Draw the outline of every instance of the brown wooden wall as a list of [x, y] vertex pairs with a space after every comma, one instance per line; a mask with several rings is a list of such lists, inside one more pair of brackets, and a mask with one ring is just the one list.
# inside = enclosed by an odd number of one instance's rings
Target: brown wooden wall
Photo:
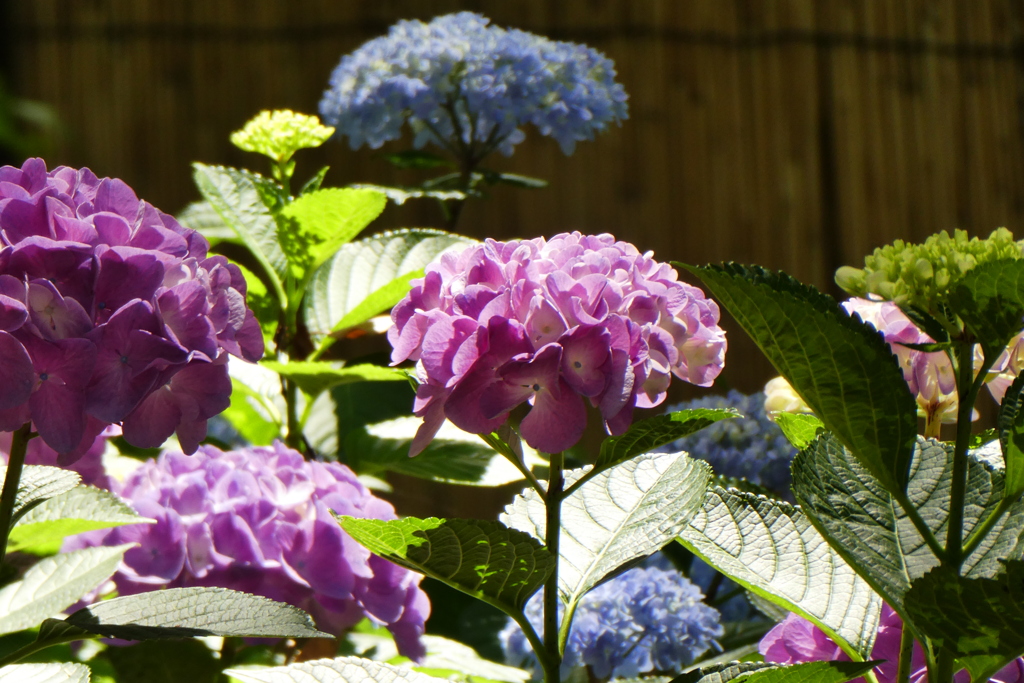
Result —
[[[868, 250], [898, 237], [918, 240], [939, 229], [963, 228], [980, 235], [1005, 225], [1024, 238], [1024, 11], [1020, 0], [189, 0], [31, 0], [10, 2], [0, 25], [6, 39], [11, 84], [20, 95], [53, 104], [67, 128], [67, 142], [50, 162], [89, 166], [101, 175], [121, 176], [158, 207], [174, 212], [196, 196], [190, 182], [190, 161], [259, 165], [261, 160], [231, 148], [226, 137], [260, 109], [287, 107], [312, 113], [338, 59], [400, 18], [423, 18], [461, 9], [480, 11], [496, 22], [595, 46], [613, 58], [630, 97], [630, 120], [566, 157], [554, 142], [531, 133], [512, 158], [496, 160], [497, 168], [548, 178], [552, 187], [541, 192], [501, 189], [465, 210], [460, 230], [478, 236], [532, 236], [570, 230], [610, 232], [666, 259], [701, 262], [731, 259], [785, 269], [803, 280], [827, 287], [837, 265], [859, 263]], [[335, 144], [304, 156], [299, 173], [310, 173], [319, 162], [332, 164], [329, 183], [410, 181], [412, 177], [392, 170], [371, 152]], [[735, 326], [725, 383], [747, 390], [758, 388], [771, 373]], [[380, 227], [440, 224], [434, 205], [413, 203], [387, 210]]]

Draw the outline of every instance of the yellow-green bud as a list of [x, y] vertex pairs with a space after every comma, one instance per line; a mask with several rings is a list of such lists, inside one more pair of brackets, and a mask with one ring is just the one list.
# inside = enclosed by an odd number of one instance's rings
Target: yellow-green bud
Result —
[[322, 125], [317, 117], [294, 112], [289, 110], [276, 111], [263, 111], [246, 123], [242, 129], [231, 134], [230, 141], [242, 150], [264, 154], [279, 164], [287, 162], [298, 149], [318, 147], [333, 135], [335, 128]]

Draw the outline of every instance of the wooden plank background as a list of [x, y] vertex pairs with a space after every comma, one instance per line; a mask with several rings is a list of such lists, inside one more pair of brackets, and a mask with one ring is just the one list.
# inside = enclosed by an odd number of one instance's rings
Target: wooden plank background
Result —
[[[422, 18], [463, 9], [483, 12], [497, 23], [592, 45], [613, 58], [630, 98], [630, 120], [565, 157], [554, 142], [530, 132], [513, 157], [495, 159], [493, 167], [550, 179], [547, 191], [496, 189], [490, 199], [467, 207], [459, 230], [478, 236], [533, 236], [571, 230], [613, 233], [666, 260], [758, 262], [827, 288], [838, 265], [859, 264], [868, 250], [897, 238], [919, 240], [936, 230], [962, 228], [983, 236], [1003, 225], [1024, 238], [1024, 13], [1018, 0], [383, 0], [346, 0], [34, 0], [7, 3], [0, 30], [5, 34], [8, 78], [16, 94], [52, 104], [66, 126], [66, 140], [50, 164], [88, 165], [100, 174], [122, 177], [154, 204], [173, 213], [195, 198], [188, 165], [192, 161], [258, 166], [261, 160], [230, 147], [226, 137], [261, 109], [286, 107], [313, 113], [338, 58], [402, 18]], [[391, 169], [371, 151], [334, 144], [300, 158], [300, 175], [329, 162], [328, 182], [410, 182], [415, 176]], [[729, 321], [731, 350], [720, 386], [755, 390], [771, 375], [769, 365]], [[435, 206], [416, 202], [388, 209], [378, 227], [440, 225]]]

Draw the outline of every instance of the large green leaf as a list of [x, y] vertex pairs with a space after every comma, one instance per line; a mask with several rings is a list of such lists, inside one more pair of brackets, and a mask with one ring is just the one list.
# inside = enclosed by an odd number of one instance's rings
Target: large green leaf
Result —
[[[938, 565], [939, 561], [904, 511], [859, 462], [829, 434], [823, 434], [793, 461], [793, 490], [804, 511], [834, 549], [901, 615], [905, 615], [904, 597], [912, 582]], [[922, 438], [915, 449], [907, 495], [923, 521], [941, 543], [944, 539], [948, 513], [953, 449], [950, 445]], [[971, 578], [989, 578], [1001, 571], [1003, 558], [1015, 559], [1024, 556], [1024, 543], [1018, 531], [1024, 524], [1024, 504], [1017, 502], [996, 524], [987, 538], [964, 562], [963, 572]], [[965, 537], [997, 507], [1002, 498], [1004, 477], [1002, 471], [989, 462], [983, 461], [977, 451], [968, 453], [967, 498], [964, 513]]]
[[117, 546], [88, 548], [43, 559], [28, 569], [23, 578], [0, 589], [0, 634], [10, 633], [36, 626], [71, 605], [114, 573], [124, 553], [132, 544]]
[[144, 642], [128, 646], [108, 647], [102, 655], [110, 662], [116, 674], [116, 683], [217, 683], [222, 680], [220, 674], [223, 665], [207, 645], [200, 641], [191, 639], [178, 641]]
[[180, 224], [185, 227], [200, 232], [213, 245], [223, 241], [236, 242], [240, 240], [237, 232], [227, 225], [210, 203], [205, 201], [196, 201], [187, 205], [176, 217]]
[[249, 171], [221, 166], [209, 166], [195, 162], [193, 177], [199, 190], [225, 223], [234, 230], [264, 268], [271, 279], [276, 294], [281, 301], [285, 300], [283, 282], [288, 272], [288, 260], [279, 242], [279, 228], [272, 209], [275, 205], [275, 189], [271, 181]]
[[13, 664], [0, 668], [0, 683], [90, 683], [90, 668], [84, 664], [65, 662], [50, 662], [45, 663]]
[[278, 241], [289, 262], [290, 272], [297, 282], [306, 282], [316, 269], [335, 253], [341, 245], [350, 241], [383, 211], [387, 200], [383, 194], [372, 190], [343, 188], [327, 188], [304, 194], [282, 208], [279, 214], [282, 228], [278, 234]]
[[403, 371], [378, 365], [364, 364], [340, 366], [336, 363], [321, 361], [296, 361], [285, 363], [273, 361], [262, 361], [263, 366], [293, 381], [306, 394], [313, 397], [335, 386], [348, 383], [372, 381], [408, 381], [408, 375]]
[[446, 680], [389, 664], [355, 657], [343, 657], [332, 660], [324, 659], [294, 664], [288, 666], [268, 668], [227, 669], [224, 673], [243, 683], [440, 683]]
[[349, 434], [364, 425], [377, 423], [401, 416], [408, 416], [414, 400], [414, 391], [408, 383], [396, 382], [361, 382], [340, 385], [320, 394], [311, 405], [303, 426], [303, 432], [307, 440], [316, 451], [325, 457], [346, 460], [349, 454], [345, 451]]
[[[346, 326], [356, 325], [379, 313], [387, 310], [401, 299], [408, 290], [408, 275], [420, 271], [440, 254], [449, 248], [471, 244], [473, 239], [432, 229], [410, 229], [386, 232], [344, 245], [334, 256], [316, 271], [308, 289], [304, 313], [306, 325], [315, 339], [322, 339], [342, 323]], [[360, 305], [372, 297], [375, 304], [369, 307]]]
[[[571, 612], [585, 593], [600, 583], [630, 561], [652, 554], [676, 537], [700, 509], [708, 487], [710, 468], [704, 461], [689, 458], [683, 453], [654, 453], [640, 456], [611, 467], [590, 480], [562, 502], [562, 527], [559, 542], [559, 590]], [[514, 499], [501, 516], [502, 522], [544, 540], [546, 531], [546, 504], [536, 491], [529, 489]], [[584, 476], [589, 468], [566, 471], [565, 480], [567, 485]]]
[[8, 541], [8, 551], [19, 551], [37, 554], [51, 554], [59, 551], [62, 540], [68, 536], [93, 530], [153, 521], [139, 515], [116, 496], [108, 491], [86, 486], [81, 486], [49, 499], [27, 512], [12, 529]]
[[395, 563], [434, 578], [497, 607], [508, 614], [520, 613], [527, 600], [543, 583], [554, 567], [554, 559], [542, 545], [529, 535], [496, 521], [427, 518], [421, 519], [411, 517], [389, 521], [339, 516], [339, 521], [346, 532], [372, 552]]
[[1024, 409], [1024, 373], [1020, 373], [1005, 393], [998, 415], [998, 436], [1003, 455], [1006, 473], [1005, 496], [1012, 498], [1024, 493]]
[[823, 423], [847, 446], [888, 490], [895, 492], [905, 489], [917, 426], [917, 407], [890, 348], [873, 328], [847, 315], [833, 299], [785, 275], [760, 268], [729, 264], [688, 269], [700, 276], [709, 289], [742, 326]]
[[881, 600], [816, 530], [800, 509], [787, 503], [743, 492], [715, 487], [710, 491], [702, 509], [679, 535], [679, 541], [709, 564], [752, 592], [807, 618], [822, 628], [852, 656], [863, 660], [870, 657], [881, 609]]
[[475, 680], [496, 681], [507, 683], [526, 683], [531, 677], [530, 673], [522, 669], [499, 664], [483, 658], [471, 647], [458, 641], [433, 635], [422, 635], [420, 640], [426, 651], [424, 657], [416, 662], [403, 662], [393, 636], [381, 627], [382, 633], [364, 633], [350, 632], [346, 638], [354, 646], [355, 654], [377, 661], [388, 662], [428, 674], [451, 680], [471, 683]]
[[650, 452], [658, 448], [706, 427], [720, 420], [742, 417], [738, 412], [732, 409], [691, 409], [661, 415], [634, 422], [622, 435], [605, 438], [601, 445], [599, 456], [588, 478], [614, 465], [641, 454]]
[[[12, 525], [33, 508], [48, 499], [70, 490], [79, 485], [81, 478], [78, 474], [72, 471], [56, 467], [44, 466], [24, 466], [20, 478], [12, 513]], [[0, 481], [5, 480], [7, 471], [6, 466], [0, 466]]]
[[280, 304], [275, 295], [271, 294], [264, 283], [258, 275], [241, 264], [235, 263], [241, 272], [246, 282], [246, 305], [254, 314], [259, 323], [268, 349], [273, 349], [273, 339], [277, 331], [280, 320]]
[[1006, 563], [1004, 571], [990, 578], [964, 578], [950, 568], [938, 567], [913, 582], [905, 598], [906, 611], [920, 632], [936, 641], [937, 647], [951, 648], [969, 669], [974, 681], [987, 681], [990, 676], [1024, 652], [1024, 562], [1014, 560]]
[[1012, 337], [1021, 331], [1024, 314], [1024, 259], [1004, 259], [981, 264], [971, 269], [950, 288], [948, 303], [952, 312], [960, 317], [967, 329], [982, 345], [987, 355], [1001, 353]]
[[698, 669], [674, 678], [671, 683], [728, 683], [732, 681], [747, 683], [842, 683], [861, 676], [871, 670], [878, 662], [817, 661], [791, 665], [783, 665], [761, 662], [734, 662], [714, 667]]
[[309, 615], [296, 607], [262, 597], [222, 588], [190, 587], [165, 589], [105, 600], [76, 611], [65, 620], [66, 624], [98, 635], [133, 640], [175, 638], [216, 635], [221, 636], [310, 638], [332, 636], [316, 629]]

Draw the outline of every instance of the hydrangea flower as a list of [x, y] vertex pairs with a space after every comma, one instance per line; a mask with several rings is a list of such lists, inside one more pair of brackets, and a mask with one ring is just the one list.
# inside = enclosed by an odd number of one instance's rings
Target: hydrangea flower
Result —
[[246, 283], [240, 271], [221, 256], [208, 256], [206, 239], [138, 198], [122, 180], [96, 177], [91, 171], [60, 167], [48, 172], [42, 159], [30, 159], [20, 168], [0, 167], [0, 387], [0, 431], [14, 431], [30, 420], [46, 445], [61, 454], [62, 465], [75, 460], [107, 425], [121, 422], [126, 440], [140, 447], [156, 447], [175, 431], [185, 451], [193, 453], [206, 433], [206, 420], [227, 408], [231, 386], [225, 364], [229, 353], [255, 362], [263, 353], [263, 340], [257, 321], [245, 304]]
[[[793, 664], [814, 661], [849, 660], [837, 644], [811, 622], [795, 614], [790, 614], [765, 635], [758, 647], [766, 662]], [[889, 605], [883, 605], [881, 616], [871, 659], [886, 661], [873, 669], [879, 683], [896, 683], [903, 622]], [[1017, 658], [989, 679], [990, 683], [1024, 683], [1024, 659]], [[928, 679], [924, 653], [919, 643], [914, 642], [909, 683], [927, 683]], [[970, 677], [965, 669], [955, 675], [955, 683], [969, 683]], [[865, 679], [859, 677], [853, 683], [865, 683]]]
[[686, 451], [693, 457], [707, 461], [718, 475], [744, 479], [784, 495], [789, 492], [790, 482], [789, 466], [797, 451], [787, 440], [779, 426], [769, 419], [765, 409], [765, 395], [761, 393], [746, 395], [733, 389], [725, 396], [707, 396], [669, 407], [667, 412], [689, 409], [735, 409], [744, 417], [719, 421], [693, 434], [678, 440], [662, 448], [666, 452]]
[[675, 270], [609, 235], [585, 236], [576, 233], [505, 242], [490, 240], [444, 256], [426, 268], [425, 278], [413, 281], [411, 291], [392, 311], [393, 326], [389, 331], [393, 364], [415, 359], [420, 383], [413, 413], [425, 419], [413, 441], [412, 455], [422, 450], [447, 418], [465, 432], [489, 433], [505, 422], [511, 409], [528, 402], [532, 407], [519, 426], [528, 445], [543, 452], [559, 452], [579, 442], [586, 424], [585, 398], [598, 408], [610, 433], [620, 434], [630, 425], [634, 407], [654, 407], [663, 401], [672, 375], [701, 386], [709, 386], [724, 366], [725, 332], [718, 326], [719, 308], [699, 289], [679, 281]]
[[263, 154], [278, 163], [287, 162], [298, 149], [318, 147], [333, 135], [335, 128], [321, 125], [317, 117], [294, 112], [290, 110], [277, 110], [273, 111], [263, 111], [246, 123], [243, 128], [231, 134], [230, 141], [241, 150]]
[[416, 20], [400, 21], [385, 36], [370, 41], [343, 58], [330, 77], [330, 86], [320, 103], [320, 113], [355, 149], [366, 144], [376, 149], [389, 140], [399, 139], [406, 119], [416, 135], [414, 144], [420, 148], [429, 141], [450, 151], [474, 148], [477, 159], [496, 148], [508, 155], [525, 136], [520, 127], [530, 124], [556, 139], [566, 154], [571, 154], [577, 141], [588, 140], [611, 124], [627, 118], [626, 92], [615, 80], [614, 64], [606, 56], [584, 45], [555, 41], [523, 31], [490, 26], [487, 18], [469, 11], [441, 16], [428, 23]]
[[[723, 634], [718, 612], [705, 604], [700, 589], [678, 572], [652, 568], [634, 568], [592, 590], [583, 597], [575, 614], [562, 662], [562, 677], [567, 678], [574, 667], [588, 667], [593, 679], [630, 678], [649, 672], [675, 672], [718, 643], [714, 640]], [[541, 672], [540, 666], [520, 627], [511, 619], [499, 636], [508, 664]], [[543, 610], [542, 593], [538, 593], [527, 603], [526, 616], [538, 631], [542, 628]]]
[[419, 639], [430, 611], [429, 599], [419, 587], [420, 576], [373, 555], [344, 532], [331, 513], [388, 520], [396, 518], [392, 505], [372, 495], [346, 466], [338, 463], [306, 462], [300, 453], [277, 444], [226, 452], [204, 445], [193, 457], [171, 451], [149, 461], [111, 488], [142, 515], [156, 520], [156, 524], [139, 524], [81, 534], [66, 542], [65, 550], [101, 545], [139, 544], [128, 551], [112, 581], [121, 596], [165, 587], [214, 586], [230, 588], [297, 605], [312, 615], [320, 629], [337, 634], [367, 616], [390, 629], [402, 653], [415, 659], [425, 654]]
[[778, 376], [766, 382], [763, 390], [764, 396], [764, 412], [773, 419], [773, 415], [780, 412], [793, 413], [813, 413], [809, 407], [784, 377]]

